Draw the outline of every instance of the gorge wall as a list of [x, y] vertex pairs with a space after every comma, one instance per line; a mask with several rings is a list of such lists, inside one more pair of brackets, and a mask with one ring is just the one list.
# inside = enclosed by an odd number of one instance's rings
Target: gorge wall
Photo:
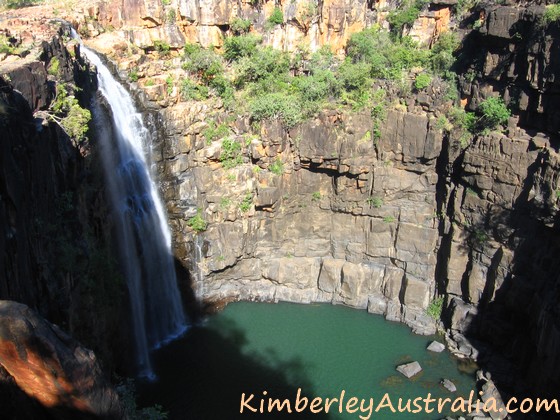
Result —
[[[418, 333], [435, 332], [435, 324], [425, 311], [435, 295], [445, 296], [443, 320], [450, 344], [456, 353], [476, 358], [509, 393], [551, 394], [558, 386], [558, 258], [557, 222], [558, 200], [558, 139], [557, 24], [542, 24], [544, 6], [512, 4], [508, 6], [482, 5], [474, 8], [472, 16], [452, 23], [466, 34], [457, 65], [462, 104], [473, 110], [487, 97], [501, 94], [514, 111], [506, 131], [481, 133], [465, 143], [456, 129], [442, 128], [437, 121], [450, 105], [441, 86], [433, 85], [425, 92], [411, 93], [390, 106], [382, 123], [368, 112], [325, 111], [312, 120], [286, 130], [279, 121], [268, 121], [255, 128], [247, 118], [233, 117], [218, 104], [178, 102], [173, 93], [148, 88], [143, 98], [148, 108], [159, 109], [161, 128], [166, 137], [161, 146], [160, 168], [178, 257], [190, 268], [198, 295], [206, 300], [251, 299], [343, 303], [407, 323]], [[228, 169], [224, 163], [224, 139], [208, 143], [205, 130], [220, 124], [229, 126], [228, 138], [243, 143], [243, 164]], [[208, 223], [206, 230], [196, 233], [188, 223], [197, 214]], [[379, 124], [380, 134], [378, 141], [373, 134]], [[469, 29], [475, 20], [480, 29]]]
[[[103, 369], [126, 371], [130, 342], [124, 331], [128, 324], [124, 285], [111, 250], [111, 222], [104, 195], [104, 185], [93, 126], [88, 139], [82, 136], [89, 122], [81, 118], [97, 88], [95, 72], [79, 54], [79, 46], [67, 36], [67, 28], [42, 17], [36, 20], [32, 34], [12, 27], [1, 34], [7, 40], [0, 64], [0, 128], [2, 135], [0, 158], [0, 307], [0, 386], [2, 415], [8, 418], [123, 418], [118, 396], [107, 380]], [[71, 334], [96, 352], [101, 361], [90, 351], [66, 334]]]

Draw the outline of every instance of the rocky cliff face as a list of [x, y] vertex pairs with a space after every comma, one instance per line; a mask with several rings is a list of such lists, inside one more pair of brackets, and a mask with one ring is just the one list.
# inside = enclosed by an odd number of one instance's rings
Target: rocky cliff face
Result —
[[[427, 115], [391, 111], [378, 144], [372, 140], [373, 121], [368, 112], [351, 115], [335, 112], [327, 113], [288, 132], [277, 121], [264, 124], [258, 133], [249, 136], [242, 131], [247, 121], [238, 121], [234, 130], [246, 139], [247, 163], [228, 170], [219, 164], [220, 143], [214, 143], [209, 148], [199, 130], [204, 128], [204, 122], [186, 121], [185, 125], [192, 140], [188, 149], [179, 150], [185, 139], [167, 143], [163, 155], [170, 187], [166, 193], [170, 204], [171, 220], [182, 259], [189, 262], [192, 272], [200, 274], [197, 290], [207, 299], [231, 298], [297, 301], [301, 302], [324, 301], [343, 303], [386, 315], [389, 319], [406, 321], [422, 332], [436, 331], [434, 324], [424, 312], [434, 292], [436, 260], [435, 253], [439, 240], [435, 214], [437, 177], [435, 166], [442, 142], [442, 133], [434, 127], [435, 121]], [[196, 234], [186, 224], [189, 216], [195, 216], [198, 208], [203, 209], [203, 216], [210, 224], [205, 232]], [[179, 129], [168, 117], [168, 131]], [[191, 112], [193, 119], [204, 118], [204, 113]]]
[[[33, 33], [21, 31], [11, 22], [7, 31], [1, 34], [10, 43], [0, 62], [0, 128], [2, 135], [0, 156], [0, 298], [24, 303], [95, 349], [109, 368], [126, 361], [127, 341], [120, 332], [126, 325], [123, 284], [110, 252], [110, 227], [92, 127], [90, 140], [77, 136], [69, 137], [75, 116], [74, 112], [86, 107], [96, 90], [95, 73], [80, 56], [77, 43], [69, 39], [59, 22], [50, 22], [42, 16], [36, 19]], [[0, 323], [4, 329], [1, 334], [0, 353], [2, 400], [9, 394], [22, 403], [1, 410], [9, 418], [25, 418], [26, 397], [11, 384], [15, 383], [38, 403], [30, 407], [30, 418], [44, 418], [46, 414], [41, 407], [51, 407], [58, 417], [67, 411], [66, 418], [78, 418], [75, 410], [83, 410], [100, 416], [109, 413], [100, 401], [103, 397], [87, 395], [88, 380], [97, 381], [102, 379], [99, 366], [91, 354], [31, 311], [13, 303], [3, 303]]]
[[[479, 30], [470, 32], [465, 42], [465, 56], [472, 54], [476, 57], [463, 70], [461, 89], [468, 106], [472, 107], [494, 92], [500, 92], [510, 103], [515, 115], [511, 118], [507, 134], [494, 134], [478, 137], [464, 152], [453, 151], [453, 137], [441, 162], [447, 166], [442, 190], [444, 221], [440, 257], [439, 286], [445, 288], [448, 295], [448, 324], [452, 335], [461, 332], [483, 339], [489, 345], [477, 343], [474, 350], [482, 361], [496, 367], [494, 373], [502, 380], [513, 372], [522, 377], [528, 377], [541, 393], [558, 388], [557, 352], [554, 348], [560, 337], [558, 325], [558, 241], [557, 237], [559, 193], [558, 174], [558, 96], [557, 37], [558, 25], [542, 23], [543, 6], [529, 5], [525, 7], [511, 6], [486, 6], [477, 11], [483, 22]], [[497, 361], [498, 355], [506, 355], [513, 364]]]
[[[314, 51], [327, 44], [335, 52], [342, 55], [349, 36], [375, 23], [387, 24], [383, 22], [387, 12], [397, 7], [397, 2], [382, 0], [378, 1], [322, 0], [264, 1], [170, 0], [161, 3], [148, 0], [128, 0], [123, 2], [109, 1], [98, 1], [76, 13], [62, 11], [68, 20], [72, 21], [84, 35], [97, 35], [107, 32], [115, 32], [140, 48], [152, 48], [155, 42], [162, 41], [177, 49], [182, 48], [185, 43], [198, 43], [206, 47], [221, 47], [225, 36], [231, 33], [236, 20], [246, 20], [251, 23], [253, 32], [262, 34], [265, 45], [288, 51], [295, 51], [302, 48]], [[429, 45], [441, 31], [445, 31], [449, 26], [452, 8], [456, 0], [433, 2], [410, 29], [410, 36]], [[270, 19], [277, 8], [281, 13], [281, 23], [271, 23]]]
[[[445, 296], [443, 319], [450, 344], [457, 353], [475, 358], [493, 373], [498, 384], [511, 392], [547, 394], [559, 389], [558, 238], [558, 80], [558, 24], [542, 24], [543, 5], [478, 6], [463, 22], [449, 20], [450, 3], [437, 1], [415, 22], [410, 34], [427, 43], [448, 23], [458, 25], [465, 36], [458, 66], [461, 104], [473, 110], [487, 97], [501, 94], [515, 111], [505, 132], [480, 133], [468, 142], [462, 141], [459, 131], [443, 127], [438, 121], [450, 104], [436, 83], [427, 90], [387, 104], [387, 115], [383, 122], [369, 112], [325, 111], [313, 119], [288, 130], [277, 120], [254, 126], [249, 119], [226, 111], [220, 101], [179, 102], [176, 89], [166, 89], [164, 80], [175, 59], [153, 63], [134, 51], [123, 38], [151, 53], [154, 41], [164, 40], [176, 49], [186, 41], [220, 45], [235, 17], [250, 18], [254, 31], [261, 31], [272, 12], [273, 3], [181, 2], [167, 5], [151, 2], [110, 3], [90, 8], [87, 20], [78, 20], [84, 33], [97, 34], [110, 25], [114, 31], [98, 37], [95, 45], [123, 45], [112, 52], [121, 69], [137, 68], [162, 82], [137, 92], [161, 138], [154, 148], [174, 237], [175, 256], [189, 269], [197, 296], [207, 301], [250, 299], [343, 303], [407, 323], [420, 333], [435, 332], [435, 323], [425, 312], [435, 295]], [[300, 41], [314, 47], [328, 43], [338, 52], [352, 33], [383, 17], [383, 4], [319, 2], [308, 24], [302, 16], [306, 5], [297, 1], [281, 3], [283, 24], [268, 28], [263, 38], [267, 44], [293, 51]], [[226, 137], [208, 143], [206, 134], [220, 125], [227, 127], [227, 137], [242, 144], [234, 165], [229, 165]], [[119, 41], [107, 44], [108, 37]]]
[[[475, 10], [474, 17], [482, 17], [480, 30], [469, 32], [464, 42], [460, 81], [462, 101], [469, 110], [491, 95], [501, 94], [515, 111], [505, 133], [482, 133], [465, 145], [456, 131], [446, 132], [436, 121], [448, 105], [436, 87], [424, 94], [413, 95], [387, 112], [378, 141], [373, 134], [378, 124], [369, 113], [324, 112], [315, 119], [286, 131], [279, 122], [270, 121], [255, 129], [247, 119], [231, 119], [218, 105], [159, 102], [162, 128], [166, 138], [161, 147], [161, 167], [177, 254], [190, 268], [199, 297], [209, 300], [252, 299], [342, 303], [385, 315], [389, 319], [405, 322], [421, 333], [434, 332], [435, 325], [425, 310], [436, 294], [445, 296], [444, 319], [450, 344], [458, 354], [473, 357], [492, 372], [500, 385], [512, 392], [548, 394], [559, 387], [557, 367], [558, 317], [557, 209], [559, 201], [556, 104], [557, 98], [555, 24], [542, 25], [543, 6], [490, 6]], [[224, 140], [208, 144], [204, 136], [208, 127], [226, 123], [231, 137], [243, 143], [242, 164], [230, 169], [224, 163]], [[196, 233], [188, 224], [197, 214], [208, 223], [206, 231]]]

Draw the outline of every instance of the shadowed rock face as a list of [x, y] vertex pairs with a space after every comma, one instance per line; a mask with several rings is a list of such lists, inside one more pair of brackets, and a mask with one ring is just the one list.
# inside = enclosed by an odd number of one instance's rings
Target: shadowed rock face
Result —
[[[380, 126], [380, 139], [373, 140], [374, 121], [369, 113], [326, 111], [288, 131], [277, 121], [265, 121], [258, 130], [252, 130], [247, 119], [228, 120], [225, 110], [207, 104], [170, 101], [161, 106], [162, 159], [158, 162], [164, 175], [163, 185], [175, 239], [176, 254], [193, 271], [198, 295], [211, 301], [230, 298], [344, 303], [408, 323], [419, 332], [433, 331], [433, 324], [425, 311], [436, 290], [446, 297], [443, 319], [458, 352], [477, 359], [492, 372], [498, 386], [508, 384], [513, 392], [547, 394], [560, 388], [560, 352], [553, 350], [560, 339], [558, 306], [559, 262], [558, 217], [559, 195], [558, 113], [557, 24], [538, 26], [543, 7], [489, 6], [479, 12], [486, 17], [480, 30], [467, 35], [459, 64], [460, 72], [471, 71], [472, 78], [460, 75], [460, 91], [466, 110], [474, 110], [486, 97], [502, 95], [515, 112], [504, 132], [481, 133], [462, 145], [457, 131], [443, 132], [436, 120], [446, 111], [445, 94], [433, 85], [427, 92], [409, 96], [391, 110]], [[243, 164], [229, 170], [220, 165], [221, 140], [207, 144], [203, 134], [211, 119], [229, 125], [231, 137], [243, 143]], [[209, 227], [203, 233], [194, 233], [186, 223], [200, 208]], [[251, 194], [251, 209], [242, 212], [240, 207], [247, 194]], [[273, 171], [275, 162], [282, 162], [282, 171]]]
[[0, 363], [7, 373], [14, 378], [17, 386], [58, 418], [121, 418], [121, 410], [116, 392], [109, 386], [92, 351], [84, 348], [57, 327], [43, 319], [25, 305], [9, 301], [0, 301]]

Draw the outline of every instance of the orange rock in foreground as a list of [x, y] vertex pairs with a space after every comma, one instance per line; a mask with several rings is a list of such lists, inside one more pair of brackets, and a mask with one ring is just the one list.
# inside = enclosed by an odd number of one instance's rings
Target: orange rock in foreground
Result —
[[100, 418], [113, 419], [122, 418], [121, 407], [116, 393], [106, 380], [93, 352], [86, 349], [56, 326], [51, 324], [25, 305], [10, 301], [0, 301], [0, 365], [12, 376], [19, 387], [29, 396], [36, 400], [59, 418]]

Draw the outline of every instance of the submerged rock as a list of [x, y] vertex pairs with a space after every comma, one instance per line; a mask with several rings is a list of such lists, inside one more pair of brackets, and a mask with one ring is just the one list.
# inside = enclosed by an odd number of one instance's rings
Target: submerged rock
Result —
[[400, 365], [395, 369], [398, 371], [408, 378], [410, 378], [422, 371], [420, 364], [416, 361], [406, 364]]
[[439, 353], [445, 350], [445, 346], [444, 344], [437, 341], [432, 341], [427, 348], [428, 351]]
[[101, 417], [108, 419], [122, 418], [121, 406], [117, 394], [105, 378], [93, 352], [83, 347], [55, 325], [51, 324], [25, 305], [10, 301], [0, 301], [0, 361], [1, 365], [21, 390], [38, 402], [54, 417], [60, 419], [75, 419]]

